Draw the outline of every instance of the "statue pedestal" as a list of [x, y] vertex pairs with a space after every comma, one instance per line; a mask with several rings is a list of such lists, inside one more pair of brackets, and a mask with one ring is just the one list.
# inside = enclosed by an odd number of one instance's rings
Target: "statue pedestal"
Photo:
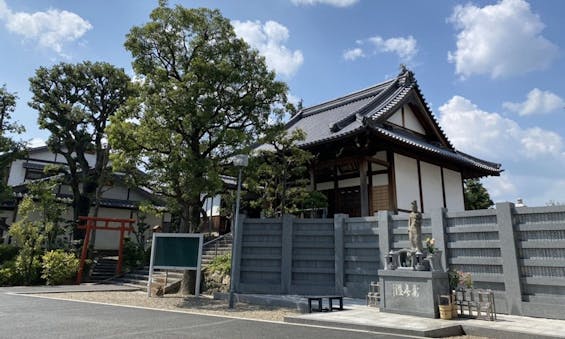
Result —
[[412, 315], [430, 318], [439, 318], [438, 301], [438, 296], [444, 294], [449, 294], [448, 272], [402, 270], [379, 270], [378, 272], [380, 283], [381, 298], [380, 307], [380, 312], [385, 312]]

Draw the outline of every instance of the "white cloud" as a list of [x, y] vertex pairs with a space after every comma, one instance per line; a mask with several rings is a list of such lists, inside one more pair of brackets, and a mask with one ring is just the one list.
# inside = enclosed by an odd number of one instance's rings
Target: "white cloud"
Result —
[[488, 177], [481, 180], [487, 190], [493, 201], [498, 202], [505, 199], [503, 197], [508, 197], [517, 196], [518, 190], [514, 183], [515, 179], [507, 173], [503, 172], [499, 177]]
[[418, 51], [417, 46], [417, 41], [412, 36], [404, 37], [396, 37], [385, 39], [379, 36], [376, 36], [368, 39], [373, 44], [379, 52], [387, 52], [396, 53], [402, 61], [409, 61], [416, 55]]
[[290, 51], [284, 44], [289, 39], [289, 32], [287, 28], [279, 23], [274, 21], [268, 21], [263, 24], [259, 21], [248, 21], [242, 22], [235, 19], [232, 24], [237, 35], [242, 38], [252, 47], [258, 50], [260, 54], [264, 56], [269, 67], [278, 73], [289, 77], [295, 74], [298, 69], [302, 64], [304, 60], [301, 50]]
[[35, 41], [42, 47], [51, 49], [60, 54], [62, 54], [63, 47], [65, 43], [73, 42], [82, 37], [88, 30], [92, 29], [92, 25], [86, 20], [74, 13], [63, 10], [52, 9], [32, 13], [20, 12], [14, 12], [8, 7], [4, 0], [0, 0], [0, 20], [3, 20], [7, 29], [12, 32], [22, 36], [27, 39]]
[[366, 56], [361, 48], [354, 48], [352, 49], [346, 50], [343, 54], [343, 58], [346, 60], [355, 60], [359, 58]]
[[411, 35], [407, 37], [394, 37], [387, 39], [377, 36], [362, 40], [358, 40], [355, 42], [359, 47], [352, 48], [343, 52], [343, 58], [346, 60], [355, 60], [362, 57], [366, 57], [368, 55], [378, 53], [395, 53], [402, 62], [409, 62], [418, 54], [417, 42], [415, 38]]
[[494, 201], [514, 201], [518, 198], [524, 198], [527, 204], [531, 206], [544, 205], [548, 200], [565, 201], [565, 191], [556, 190], [554, 185], [559, 181], [565, 183], [561, 170], [565, 165], [565, 155], [563, 138], [554, 132], [537, 127], [531, 128], [521, 127], [516, 121], [506, 118], [495, 112], [489, 112], [482, 110], [465, 97], [455, 96], [439, 108], [440, 114], [439, 122], [456, 148], [462, 151], [484, 159], [501, 163], [506, 171], [499, 177], [488, 177], [484, 182]]
[[536, 127], [532, 128], [521, 128], [518, 123], [513, 120], [503, 117], [499, 114], [483, 111], [465, 97], [455, 96], [439, 108], [440, 114], [440, 124], [456, 148], [468, 153], [490, 159], [499, 159], [511, 156], [523, 158], [537, 158], [546, 156], [555, 157], [563, 157], [563, 140], [557, 133]]
[[311, 6], [319, 4], [325, 4], [337, 7], [347, 7], [352, 5], [358, 2], [360, 0], [291, 0], [293, 4], [298, 5], [311, 5]]
[[503, 107], [522, 116], [528, 115], [548, 113], [565, 107], [565, 100], [550, 91], [543, 91], [537, 88], [535, 88], [529, 92], [525, 101], [520, 103], [508, 102], [503, 102]]
[[489, 74], [493, 78], [524, 73], [536, 70], [545, 69], [556, 57], [559, 48], [541, 35], [544, 25], [537, 14], [532, 12], [529, 4], [523, 0], [502, 0], [497, 4], [480, 7], [470, 4], [463, 6], [456, 6], [452, 15], [449, 20], [459, 32], [457, 36], [457, 50], [448, 53], [449, 62], [455, 63], [456, 73], [463, 78], [476, 74]]

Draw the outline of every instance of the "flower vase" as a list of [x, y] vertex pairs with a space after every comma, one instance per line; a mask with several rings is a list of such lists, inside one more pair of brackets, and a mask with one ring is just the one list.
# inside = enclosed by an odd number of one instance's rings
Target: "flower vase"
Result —
[[431, 271], [439, 271], [443, 272], [444, 271], [441, 258], [442, 252], [441, 250], [436, 249], [433, 253], [429, 254], [427, 258], [429, 260]]

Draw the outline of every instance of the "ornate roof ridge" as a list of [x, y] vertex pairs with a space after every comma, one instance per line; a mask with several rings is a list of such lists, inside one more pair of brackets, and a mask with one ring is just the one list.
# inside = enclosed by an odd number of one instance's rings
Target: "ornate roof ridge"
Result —
[[383, 89], [388, 87], [389, 85], [397, 80], [397, 78], [393, 78], [385, 81], [357, 91], [348, 94], [343, 96], [338, 97], [316, 105], [305, 108], [302, 110], [303, 116], [307, 116], [338, 107], [345, 105], [349, 103], [361, 100], [374, 95], [378, 95]]
[[332, 132], [336, 132], [343, 128], [358, 118], [363, 119], [364, 117], [362, 113], [368, 111], [372, 107], [384, 101], [393, 93], [393, 89], [397, 90], [395, 85], [398, 83], [398, 79], [394, 79], [387, 87], [382, 90], [368, 103], [352, 113], [336, 122], [329, 127]]

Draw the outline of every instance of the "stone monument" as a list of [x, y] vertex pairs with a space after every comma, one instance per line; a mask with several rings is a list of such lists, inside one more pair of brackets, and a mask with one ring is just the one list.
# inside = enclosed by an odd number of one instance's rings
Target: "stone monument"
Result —
[[422, 252], [422, 233], [421, 235], [422, 215], [418, 210], [417, 201], [413, 201], [412, 204], [411, 212], [409, 216], [408, 225], [408, 231], [409, 239], [412, 251], [418, 252]]
[[391, 252], [385, 256], [386, 269], [378, 271], [381, 289], [381, 296], [380, 309], [384, 312], [407, 314], [433, 318], [439, 318], [438, 301], [438, 295], [449, 293], [448, 273], [444, 271], [431, 271], [428, 257], [429, 253], [424, 253], [422, 242], [422, 215], [418, 211], [417, 202], [413, 200], [411, 212], [408, 219], [408, 234], [410, 247]]

